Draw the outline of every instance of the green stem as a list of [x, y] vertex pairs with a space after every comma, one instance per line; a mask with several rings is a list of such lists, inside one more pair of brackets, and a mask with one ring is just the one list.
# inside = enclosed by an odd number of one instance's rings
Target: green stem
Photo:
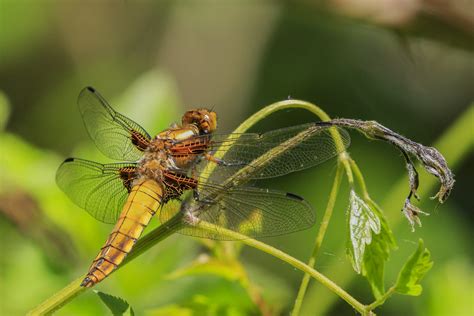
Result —
[[[27, 313], [30, 315], [49, 315], [56, 311], [79, 295], [85, 292], [89, 288], [81, 287], [80, 285], [85, 276], [81, 276], [81, 277], [72, 282]], [[118, 266], [114, 272], [126, 265], [129, 262], [143, 253], [152, 246], [158, 242], [168, 237], [176, 231], [182, 224], [181, 216], [176, 216], [164, 225], [158, 227], [142, 238], [138, 240], [132, 251], [128, 255], [122, 264]]]
[[83, 276], [75, 280], [65, 287], [53, 295], [33, 309], [26, 314], [29, 315], [50, 315], [55, 311], [59, 309], [77, 296], [83, 293], [87, 289], [80, 286], [85, 276]]
[[378, 299], [369, 305], [365, 305], [367, 306], [365, 307], [367, 312], [373, 311], [375, 308], [383, 304], [389, 297], [395, 293], [395, 287], [393, 286], [387, 290], [387, 292]]
[[316, 270], [295, 258], [269, 245], [233, 231], [225, 229], [204, 221], [200, 221], [197, 225], [199, 228], [213, 232], [217, 230], [224, 236], [229, 237], [229, 239], [240, 240], [245, 244], [267, 253], [283, 261], [308, 274], [340, 297], [344, 300], [360, 313], [363, 315], [368, 315], [365, 305], [361, 303], [328, 278]]
[[[432, 146], [436, 148], [444, 155], [453, 171], [459, 166], [466, 156], [471, 152], [474, 147], [474, 140], [472, 133], [466, 132], [472, 130], [472, 119], [474, 116], [474, 106], [470, 105], [466, 110], [436, 142]], [[389, 191], [381, 204], [381, 208], [386, 212], [392, 211], [397, 213], [397, 216], [391, 217], [391, 226], [393, 230], [397, 227], [404, 218], [399, 216], [401, 206], [399, 201], [403, 201], [406, 195], [406, 176], [402, 176]], [[334, 301], [333, 296], [327, 296], [326, 292], [318, 288], [314, 288], [308, 295], [318, 299], [317, 304], [312, 304], [311, 307], [314, 314], [325, 314]], [[337, 274], [339, 282], [343, 286], [348, 286], [355, 276], [350, 270], [342, 270], [335, 265], [328, 265], [328, 275], [333, 275]], [[420, 186], [419, 191], [420, 196], [428, 195], [428, 191], [432, 189], [437, 182], [436, 178], [426, 173], [420, 173]]]
[[[262, 109], [254, 114], [238, 126], [234, 133], [244, 133], [254, 125], [271, 114], [281, 110], [298, 108], [306, 110], [314, 114], [323, 121], [330, 121], [331, 119], [323, 110], [316, 105], [312, 103], [300, 100], [295, 100], [287, 100], [276, 102]], [[345, 167], [347, 177], [350, 184], [353, 184], [353, 177], [351, 168], [349, 162], [350, 157], [344, 149], [344, 146], [340, 135], [337, 131], [337, 129], [329, 129], [334, 139], [337, 148], [340, 153], [339, 155], [339, 159]]]
[[[312, 254], [307, 264], [309, 267], [314, 268], [316, 261], [317, 256], [321, 247], [327, 229], [331, 218], [339, 189], [340, 188], [342, 172], [342, 165], [338, 164], [336, 173], [324, 215], [319, 228]], [[300, 315], [299, 314], [306, 291], [309, 283], [310, 277], [310, 273], [305, 273], [303, 278], [295, 301], [293, 310], [291, 313], [292, 316]]]
[[[234, 132], [237, 133], [243, 133], [256, 123], [272, 113], [281, 110], [291, 108], [299, 108], [307, 110], [318, 116], [321, 120], [326, 121], [330, 120], [329, 116], [317, 106], [308, 102], [297, 100], [284, 100], [286, 101], [277, 102], [261, 110], [242, 123]], [[83, 293], [85, 289], [79, 286], [83, 276], [58, 292], [29, 312], [29, 315], [40, 315], [49, 314], [57, 310], [77, 296]], [[139, 240], [132, 251], [118, 268], [117, 270], [138, 256], [158, 242], [166, 238], [176, 231], [182, 223], [179, 216], [175, 216], [176, 220], [173, 222], [167, 222], [165, 226], [160, 226]], [[342, 140], [336, 129], [330, 129], [336, 145], [340, 153], [339, 158], [345, 168], [349, 183], [353, 184], [353, 178], [348, 155], [345, 151]], [[215, 166], [212, 164], [207, 165], [212, 170]]]
[[352, 170], [354, 173], [354, 175], [360, 187], [360, 189], [362, 192], [362, 196], [363, 196], [365, 200], [371, 200], [369, 195], [368, 192], [366, 184], [362, 173], [360, 169], [353, 159], [349, 159], [351, 160], [349, 162], [352, 168]]
[[[264, 108], [253, 115], [237, 127], [234, 133], [244, 133], [258, 122], [273, 113], [282, 110], [290, 108], [298, 108], [306, 110], [314, 114], [323, 121], [330, 121], [331, 119], [324, 111], [314, 104], [305, 101], [297, 100], [287, 100], [274, 103]], [[324, 239], [334, 206], [340, 184], [340, 169], [338, 165], [338, 171], [336, 176], [328, 203], [316, 240], [312, 255], [309, 260], [308, 266], [314, 267], [317, 255]], [[341, 137], [335, 128], [330, 130], [339, 153], [339, 160], [344, 167], [350, 187], [354, 185], [354, 179], [351, 167], [351, 161], [357, 169], [359, 177], [365, 196], [368, 196], [364, 181], [362, 177], [359, 169], [345, 150], [343, 144]], [[297, 316], [300, 310], [309, 282], [310, 274], [306, 272], [303, 278], [296, 298], [292, 315]]]

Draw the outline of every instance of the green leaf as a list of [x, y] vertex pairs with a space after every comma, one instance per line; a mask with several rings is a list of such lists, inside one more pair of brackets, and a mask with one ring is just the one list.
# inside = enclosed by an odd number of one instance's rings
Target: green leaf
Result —
[[368, 245], [372, 242], [372, 233], [380, 234], [381, 226], [380, 219], [371, 209], [366, 202], [365, 202], [356, 194], [354, 190], [351, 190], [350, 195], [350, 203], [347, 222], [348, 224], [348, 233], [349, 233], [347, 245], [347, 252], [352, 262], [353, 268], [357, 273], [361, 273], [362, 267], [362, 263], [366, 247]]
[[175, 271], [168, 276], [169, 279], [177, 279], [185, 276], [206, 275], [214, 275], [219, 276], [230, 281], [238, 281], [246, 289], [248, 285], [248, 282], [244, 268], [238, 261], [225, 261], [213, 258], [206, 255], [200, 255], [191, 265]]
[[403, 267], [398, 276], [395, 286], [395, 290], [397, 293], [406, 295], [417, 296], [422, 293], [422, 287], [419, 283], [424, 276], [431, 268], [433, 266], [428, 249], [424, 248], [424, 244], [422, 239], [420, 239], [418, 247], [414, 254], [410, 257]]
[[362, 273], [366, 278], [370, 285], [374, 296], [377, 300], [385, 293], [384, 278], [385, 262], [388, 260], [391, 249], [396, 249], [396, 243], [392, 232], [380, 208], [373, 202], [369, 200], [367, 203], [379, 219], [380, 221], [380, 233], [372, 235], [372, 242], [366, 246], [366, 247], [362, 263]]
[[[129, 308], [129, 306], [128, 302], [123, 299], [119, 297], [114, 296], [98, 291], [94, 291], [99, 297], [106, 306], [107, 306], [114, 316], [116, 315], [119, 316], [123, 315]], [[133, 316], [134, 312], [132, 308], [130, 306], [130, 310], [129, 312], [131, 316]]]

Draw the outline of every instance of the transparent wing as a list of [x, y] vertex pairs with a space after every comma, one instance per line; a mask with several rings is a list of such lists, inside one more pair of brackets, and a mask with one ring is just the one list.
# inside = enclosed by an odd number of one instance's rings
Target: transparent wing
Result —
[[81, 92], [78, 98], [78, 105], [84, 121], [87, 130], [90, 136], [94, 141], [99, 150], [105, 155], [113, 159], [125, 161], [136, 161], [141, 158], [143, 152], [148, 146], [150, 140], [150, 136], [140, 125], [128, 118], [115, 111], [99, 93], [93, 87], [86, 87]]
[[[350, 144], [350, 137], [344, 129], [324, 125], [324, 122], [300, 125], [276, 130], [261, 134], [239, 134], [217, 135], [213, 136], [210, 145], [211, 152], [218, 153], [224, 151], [225, 153], [222, 159], [225, 164], [213, 170], [211, 180], [218, 182], [224, 180], [246, 165], [252, 169], [248, 175], [249, 179], [259, 179], [275, 177], [301, 170], [320, 164], [335, 156], [347, 148]], [[202, 168], [201, 172], [202, 178], [207, 178], [211, 175], [207, 168]], [[339, 141], [339, 147], [335, 140], [335, 136]], [[279, 146], [278, 151], [272, 150]]]
[[221, 240], [235, 240], [240, 238], [226, 236], [222, 232], [223, 228], [237, 232], [249, 237], [266, 237], [286, 234], [310, 228], [315, 222], [315, 212], [307, 202], [299, 196], [284, 192], [250, 187], [238, 187], [231, 189], [225, 189], [217, 185], [207, 185], [206, 186], [206, 197], [201, 194], [200, 202], [189, 199], [182, 204], [181, 208], [163, 208], [160, 214], [160, 221], [165, 224], [178, 211], [185, 212], [188, 221], [205, 221], [216, 226], [212, 231], [203, 230], [190, 224], [180, 230], [180, 233], [197, 237]]
[[112, 164], [101, 164], [86, 160], [70, 158], [64, 161], [57, 170], [56, 177], [56, 181], [58, 185], [75, 204], [84, 209], [91, 215], [98, 220], [107, 223], [114, 223], [117, 219], [119, 215], [127, 197], [130, 184], [135, 175], [135, 164], [128, 163]]

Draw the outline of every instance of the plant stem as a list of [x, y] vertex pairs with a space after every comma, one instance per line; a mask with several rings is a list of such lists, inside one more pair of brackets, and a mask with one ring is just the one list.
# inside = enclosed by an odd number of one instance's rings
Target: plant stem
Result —
[[[286, 100], [277, 102], [265, 107], [251, 116], [236, 128], [235, 133], [244, 133], [254, 125], [271, 114], [281, 110], [298, 108], [306, 110], [316, 115], [321, 121], [330, 121], [331, 119], [323, 110], [316, 105], [312, 103], [300, 100], [295, 100]], [[340, 135], [336, 129], [330, 129], [331, 134], [333, 137], [337, 148], [340, 153], [339, 155], [339, 159], [345, 167], [347, 177], [350, 184], [353, 184], [353, 177], [351, 168], [348, 160], [350, 159], [348, 153], [346, 152]]]
[[[320, 224], [314, 247], [310, 258], [307, 264], [309, 267], [314, 268], [316, 261], [317, 256], [321, 247], [327, 229], [331, 218], [339, 189], [341, 183], [342, 169], [342, 165], [338, 164], [336, 173], [333, 184], [323, 218]], [[305, 273], [300, 286], [294, 305], [291, 315], [295, 316], [299, 315], [303, 300], [309, 283], [310, 277], [310, 273]]]
[[[28, 315], [49, 315], [56, 311], [79, 295], [85, 292], [89, 288], [81, 287], [80, 285], [85, 276], [80, 277], [53, 295], [35, 308], [28, 312]], [[114, 272], [124, 266], [129, 262], [143, 253], [152, 246], [158, 242], [168, 237], [176, 231], [180, 226], [182, 222], [181, 220], [181, 216], [176, 216], [166, 223], [166, 225], [159, 226], [142, 238], [138, 240], [132, 251], [128, 255], [122, 264], [118, 266]]]
[[378, 299], [369, 305], [366, 305], [366, 311], [371, 311], [375, 309], [377, 307], [383, 304], [389, 297], [395, 293], [395, 286], [393, 286], [389, 288], [384, 295], [383, 295]]
[[[474, 140], [472, 134], [466, 131], [472, 130], [472, 119], [474, 116], [474, 104], [468, 107], [450, 127], [432, 146], [436, 148], [443, 153], [451, 168], [454, 169], [460, 165], [467, 155], [471, 152], [474, 147]], [[406, 195], [406, 176], [402, 176], [390, 189], [380, 205], [382, 210], [386, 212], [392, 211], [398, 214], [401, 207], [400, 201], [404, 199]], [[311, 305], [312, 310], [316, 315], [325, 314], [334, 301], [334, 298], [318, 288], [310, 289], [310, 295], [319, 299], [317, 304]], [[338, 274], [339, 283], [346, 287], [356, 275], [347, 270], [341, 270], [335, 265], [328, 265], [328, 275]], [[420, 183], [424, 183], [420, 187], [418, 191], [420, 195], [427, 195], [437, 182], [435, 177], [426, 175], [428, 173], [420, 173]], [[391, 219], [391, 226], [393, 230], [398, 226], [403, 218], [402, 216], [393, 216]]]
[[[314, 114], [323, 121], [330, 121], [331, 119], [324, 111], [314, 104], [305, 101], [297, 100], [286, 100], [277, 102], [262, 109], [250, 117], [236, 128], [235, 133], [244, 133], [259, 121], [271, 114], [277, 111], [292, 108], [298, 108], [306, 110]], [[308, 262], [308, 266], [314, 267], [319, 250], [324, 239], [334, 206], [340, 184], [340, 169], [338, 165], [337, 175], [335, 179], [322, 222], [321, 222], [312, 255]], [[364, 196], [368, 196], [364, 181], [362, 177], [359, 169], [344, 148], [341, 137], [336, 129], [331, 129], [331, 134], [339, 151], [339, 161], [344, 167], [350, 187], [354, 185], [354, 179], [351, 167], [351, 162], [357, 168], [364, 193]], [[303, 278], [296, 298], [292, 315], [298, 316], [309, 282], [310, 273], [305, 273]]]
[[[242, 133], [267, 116], [277, 111], [290, 108], [299, 108], [307, 110], [318, 116], [321, 120], [326, 121], [330, 120], [329, 116], [317, 106], [308, 102], [297, 100], [285, 100], [273, 104], [264, 108], [253, 115], [239, 126], [234, 132], [237, 133]], [[172, 220], [154, 230], [139, 240], [122, 264], [117, 269], [122, 267], [129, 262], [160, 241], [166, 238], [176, 231], [183, 224], [180, 216], [175, 216]], [[49, 314], [57, 310], [77, 296], [83, 293], [86, 289], [80, 286], [81, 277], [58, 292], [29, 312], [29, 315], [40, 315]], [[337, 148], [340, 153], [339, 159], [345, 168], [349, 183], [353, 184], [353, 177], [348, 155], [345, 150], [342, 140], [337, 130], [331, 128], [330, 131], [334, 139]], [[216, 165], [210, 164], [206, 168], [211, 171]], [[331, 284], [330, 280], [321, 275], [327, 284]], [[355, 304], [363, 305], [355, 300]], [[339, 288], [343, 292], [351, 296]], [[310, 275], [314, 276], [311, 272]]]
[[360, 313], [363, 315], [367, 315], [367, 311], [366, 306], [353, 297], [332, 281], [322, 274], [306, 264], [291, 256], [269, 245], [233, 231], [225, 229], [204, 221], [200, 221], [196, 226], [202, 229], [214, 232], [217, 230], [221, 234], [232, 239], [239, 240], [245, 244], [267, 253], [279, 259], [308, 274], [340, 297], [344, 300]]
[[83, 276], [75, 280], [65, 287], [53, 295], [33, 309], [26, 314], [29, 315], [50, 315], [55, 311], [59, 309], [77, 296], [83, 293], [87, 289], [80, 286], [84, 277]]
[[371, 200], [370, 196], [369, 196], [366, 184], [362, 173], [360, 169], [353, 159], [349, 159], [351, 160], [349, 162], [352, 168], [352, 170], [354, 173], [355, 178], [356, 178], [362, 192], [362, 196], [363, 196], [365, 200]]

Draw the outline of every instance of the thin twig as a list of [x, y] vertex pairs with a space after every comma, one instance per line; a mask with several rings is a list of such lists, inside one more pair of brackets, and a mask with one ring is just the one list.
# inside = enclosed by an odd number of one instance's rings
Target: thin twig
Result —
[[[329, 197], [325, 212], [318, 231], [311, 257], [310, 258], [307, 264], [309, 267], [314, 268], [318, 254], [325, 236], [333, 211], [339, 189], [341, 183], [342, 171], [342, 165], [338, 164], [337, 170]], [[305, 273], [300, 286], [294, 305], [294, 307], [291, 313], [292, 316], [298, 316], [303, 302], [303, 300], [309, 283], [310, 277], [310, 273]]]

